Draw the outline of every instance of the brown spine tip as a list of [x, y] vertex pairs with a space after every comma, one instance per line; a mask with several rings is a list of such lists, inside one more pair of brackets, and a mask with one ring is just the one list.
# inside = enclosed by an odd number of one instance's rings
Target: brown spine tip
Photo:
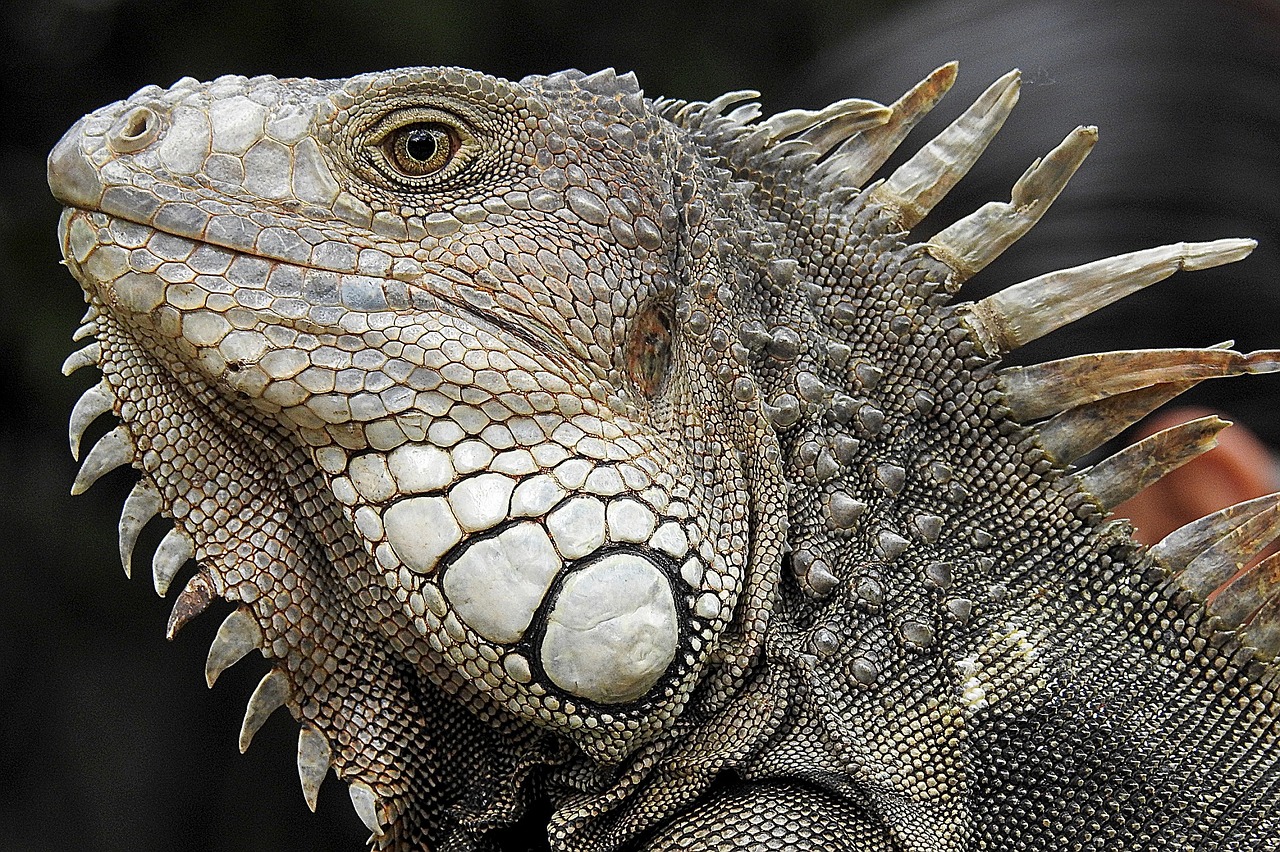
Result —
[[205, 611], [215, 597], [211, 578], [204, 570], [192, 576], [175, 602], [168, 620], [166, 631], [166, 638], [171, 641], [187, 623]]

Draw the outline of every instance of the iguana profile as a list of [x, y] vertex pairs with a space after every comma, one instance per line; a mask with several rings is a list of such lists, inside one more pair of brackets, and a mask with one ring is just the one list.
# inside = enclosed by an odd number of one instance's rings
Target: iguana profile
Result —
[[99, 414], [121, 419], [88, 453], [73, 491], [126, 463], [142, 474], [119, 524], [126, 572], [140, 528], [158, 513], [174, 521], [153, 559], [160, 594], [196, 559], [168, 623], [170, 637], [217, 597], [237, 603], [209, 651], [208, 681], [256, 648], [272, 665], [249, 701], [240, 746], [282, 705], [300, 724], [298, 772], [311, 806], [330, 767], [345, 784], [378, 849], [739, 850], [1275, 849], [1280, 832], [1279, 560], [1240, 572], [1280, 531], [1280, 497], [1258, 498], [1186, 526], [1147, 550], [1108, 509], [1210, 446], [1224, 422], [1209, 417], [1163, 432], [1081, 470], [1071, 466], [1144, 414], [1205, 378], [1277, 370], [1280, 354], [1215, 347], [1084, 355], [1030, 367], [1000, 368], [1005, 353], [1169, 274], [1244, 258], [1251, 240], [1171, 245], [1048, 274], [971, 303], [955, 291], [1035, 224], [1091, 149], [1097, 132], [1082, 126], [1015, 182], [1011, 202], [991, 203], [921, 243], [908, 233], [975, 162], [1018, 98], [1018, 73], [1009, 74], [890, 176], [876, 171], [955, 79], [944, 65], [890, 107], [858, 99], [761, 118], [753, 92], [732, 92], [708, 103], [645, 99], [631, 74], [566, 72], [511, 82], [456, 68], [412, 68], [333, 81], [233, 77], [148, 88], [82, 119], [49, 156], [63, 251], [91, 306], [66, 371], [96, 364], [103, 375], [71, 414], [72, 449]]

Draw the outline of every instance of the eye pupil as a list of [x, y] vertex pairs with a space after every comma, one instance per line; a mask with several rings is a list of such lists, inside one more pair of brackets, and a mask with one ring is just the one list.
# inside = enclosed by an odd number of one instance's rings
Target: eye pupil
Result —
[[443, 122], [422, 122], [410, 124], [397, 128], [385, 137], [381, 145], [386, 159], [394, 170], [404, 177], [424, 177], [443, 170], [453, 159], [459, 144], [457, 131]]
[[425, 162], [429, 162], [437, 153], [439, 145], [436, 135], [429, 130], [421, 128], [411, 130], [406, 136], [405, 145], [406, 153], [413, 159]]

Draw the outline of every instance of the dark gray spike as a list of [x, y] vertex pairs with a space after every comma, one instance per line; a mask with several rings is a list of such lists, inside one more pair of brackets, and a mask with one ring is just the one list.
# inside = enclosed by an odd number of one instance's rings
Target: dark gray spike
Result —
[[1246, 354], [1214, 347], [1199, 349], [1159, 349], [1092, 353], [1024, 367], [1013, 367], [1000, 370], [999, 381], [1004, 403], [1015, 420], [1026, 423], [1099, 400], [1158, 384], [1193, 381], [1209, 378], [1274, 372], [1280, 368], [1280, 351], [1260, 351]]
[[[628, 90], [624, 82], [618, 76], [615, 69], [609, 67], [583, 77], [577, 81], [581, 87], [595, 94], [606, 96], [624, 93]], [[635, 84], [634, 75], [630, 81]], [[634, 87], [638, 90], [638, 84]]]
[[839, 490], [829, 497], [829, 512], [832, 522], [837, 529], [846, 530], [853, 528], [867, 508], [867, 503]]
[[1216, 434], [1231, 424], [1215, 416], [1210, 415], [1160, 431], [1124, 449], [1080, 474], [1081, 484], [1107, 511], [1125, 501], [1178, 467], [1216, 446]]
[[244, 754], [249, 747], [253, 737], [270, 715], [285, 704], [291, 693], [291, 687], [287, 676], [281, 670], [272, 668], [261, 680], [249, 700], [239, 736], [239, 751]]
[[1199, 600], [1206, 600], [1232, 579], [1243, 566], [1256, 557], [1261, 550], [1280, 536], [1280, 506], [1273, 506], [1262, 511], [1214, 541], [1175, 575], [1179, 585], [1188, 590]]
[[1014, 185], [1009, 202], [991, 202], [939, 232], [925, 244], [930, 252], [956, 272], [948, 286], [953, 289], [982, 269], [1020, 238], [1041, 218], [1092, 149], [1097, 139], [1097, 129], [1093, 127], [1078, 127], [1056, 148], [1043, 158], [1034, 162]]
[[1139, 290], [1163, 280], [1181, 270], [1200, 270], [1241, 260], [1256, 247], [1256, 241], [1249, 239], [1223, 239], [1205, 243], [1180, 243], [1108, 258], [1068, 269], [1048, 273], [1004, 289], [965, 308], [963, 318], [981, 349], [993, 357], [1003, 355]]
[[887, 562], [893, 562], [905, 552], [910, 546], [910, 541], [892, 530], [884, 529], [878, 533], [877, 542], [881, 556]]
[[643, 93], [639, 84], [639, 80], [634, 71], [630, 71], [616, 75], [617, 86], [622, 93], [629, 95], [640, 95]]
[[828, 594], [839, 584], [839, 580], [831, 571], [824, 561], [818, 560], [812, 564], [803, 576], [804, 588], [807, 594], [813, 597], [823, 598]]
[[1215, 591], [1209, 600], [1210, 610], [1226, 624], [1233, 627], [1240, 626], [1273, 596], [1280, 593], [1280, 553], [1275, 553], [1263, 560], [1257, 565], [1240, 572], [1223, 587]]
[[892, 115], [886, 122], [849, 138], [839, 146], [813, 175], [812, 179], [820, 189], [828, 190], [840, 186], [861, 186], [870, 178], [899, 146], [908, 133], [931, 110], [954, 83], [958, 65], [953, 62], [938, 68], [890, 106]]
[[1280, 491], [1227, 507], [1183, 526], [1170, 533], [1150, 549], [1150, 555], [1158, 562], [1174, 572], [1181, 571], [1215, 541], [1262, 512], [1280, 506]]
[[1018, 99], [1020, 88], [1020, 71], [1014, 70], [998, 79], [960, 117], [901, 166], [884, 182], [871, 191], [871, 197], [898, 211], [898, 219], [902, 227], [909, 229], [922, 220], [972, 167], [1002, 126]]

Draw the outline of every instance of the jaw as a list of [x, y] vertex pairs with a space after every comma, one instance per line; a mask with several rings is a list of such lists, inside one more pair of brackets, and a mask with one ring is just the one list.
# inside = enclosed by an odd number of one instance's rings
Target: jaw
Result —
[[[127, 462], [142, 474], [121, 520], [121, 550], [127, 566], [138, 531], [157, 513], [175, 525], [155, 553], [156, 590], [163, 595], [192, 557], [199, 564], [175, 603], [169, 626], [170, 637], [218, 597], [238, 605], [215, 639], [206, 672], [211, 685], [221, 671], [257, 648], [272, 666], [249, 701], [241, 737], [242, 751], [269, 714], [283, 705], [300, 724], [299, 765], [305, 797], [314, 808], [318, 787], [330, 768], [350, 787], [357, 811], [378, 838], [378, 848], [406, 848], [453, 832], [476, 833], [519, 817], [523, 809], [521, 781], [533, 765], [566, 761], [567, 751], [550, 737], [499, 731], [470, 714], [428, 680], [420, 654], [394, 638], [408, 634], [401, 604], [375, 579], [376, 568], [308, 452], [295, 437], [249, 407], [231, 402], [204, 377], [170, 357], [161, 362], [124, 324], [68, 251], [67, 257], [91, 304], [88, 328], [98, 340], [69, 364], [96, 363], [104, 376], [89, 412], [111, 410], [122, 423], [89, 452], [76, 488], [81, 491], [109, 469]], [[497, 764], [478, 755], [498, 755]]]

